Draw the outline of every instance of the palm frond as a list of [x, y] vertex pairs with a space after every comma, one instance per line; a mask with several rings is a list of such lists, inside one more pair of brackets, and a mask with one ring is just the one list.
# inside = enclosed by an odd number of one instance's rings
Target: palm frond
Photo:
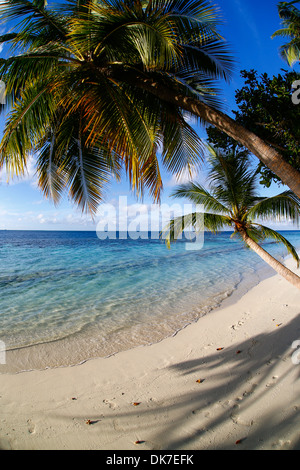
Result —
[[216, 233], [220, 231], [225, 228], [231, 228], [233, 224], [232, 225], [232, 220], [230, 216], [208, 213], [204, 213], [204, 228], [213, 233]]
[[26, 166], [26, 161], [29, 154], [33, 154], [35, 147], [43, 136], [56, 108], [52, 98], [49, 93], [47, 84], [43, 83], [33, 83], [23, 91], [21, 99], [17, 100], [13, 109], [9, 114], [0, 147], [0, 168], [4, 165], [10, 174], [23, 174]]
[[158, 159], [157, 154], [157, 150], [155, 142], [153, 145], [153, 151], [152, 153], [141, 169], [142, 179], [142, 187], [148, 187], [150, 191], [150, 195], [152, 196], [154, 201], [160, 201], [161, 194], [163, 190], [163, 183]]
[[[6, 0], [1, 3], [1, 21], [4, 23], [11, 20], [15, 25], [16, 30], [26, 30], [26, 33], [37, 33], [43, 31], [46, 27], [52, 35], [52, 38], [57, 37], [63, 40], [66, 34], [66, 28], [64, 22], [64, 18], [53, 11], [50, 11], [49, 8], [45, 8], [45, 3], [42, 1], [16, 0]], [[16, 24], [17, 20], [20, 22]]]
[[278, 5], [278, 9], [279, 15], [282, 20], [282, 28], [276, 31], [271, 37], [273, 38], [277, 37], [290, 38], [289, 42], [280, 47], [280, 53], [283, 59], [291, 66], [296, 62], [298, 62], [300, 57], [300, 10], [294, 6], [297, 1], [295, 2], [280, 2]]
[[204, 229], [203, 222], [203, 213], [192, 213], [186, 215], [177, 217], [171, 220], [163, 229], [161, 233], [161, 237], [165, 242], [168, 248], [170, 249], [171, 243], [177, 241], [182, 238], [182, 233], [189, 228], [193, 228], [197, 231]]
[[132, 9], [128, 8], [128, 2], [118, 2], [118, 8], [113, 8], [103, 3], [91, 3], [88, 8], [91, 14], [73, 18], [71, 24], [70, 39], [81, 48], [86, 44], [87, 31], [89, 31], [89, 43], [94, 55], [104, 56], [110, 61], [124, 61], [142, 63], [147, 69], [156, 68], [166, 69], [174, 65], [178, 60], [181, 54], [174, 32], [173, 26], [165, 15], [159, 14], [146, 16], [136, 3]]
[[208, 1], [199, 0], [187, 1], [177, 1], [153, 2], [167, 14], [174, 23], [184, 43], [191, 40], [196, 41], [205, 41], [211, 39], [212, 37], [221, 39], [221, 35], [217, 32], [217, 27], [221, 24], [222, 20], [218, 9]]
[[220, 152], [216, 151], [213, 147], [208, 146], [209, 152], [210, 173], [209, 178], [211, 191], [215, 198], [231, 209], [236, 216], [250, 206], [257, 197], [256, 190], [256, 186], [257, 178], [249, 166], [249, 156], [242, 154], [233, 154], [224, 155]]
[[213, 79], [224, 79], [228, 82], [231, 78], [235, 63], [229, 52], [228, 47], [223, 41], [213, 39], [205, 42], [202, 45], [190, 43], [182, 45], [184, 51], [180, 69], [178, 73], [180, 75], [184, 73], [191, 78], [199, 72], [200, 70]]
[[163, 229], [161, 234], [161, 238], [165, 240], [166, 245], [170, 248], [172, 242], [175, 242], [182, 239], [182, 235], [189, 229], [194, 229], [196, 234], [206, 229], [214, 233], [216, 233], [221, 230], [225, 227], [230, 227], [232, 226], [230, 217], [222, 215], [208, 213], [195, 212], [177, 217], [171, 220]]
[[189, 183], [178, 186], [172, 194], [173, 197], [178, 198], [185, 198], [194, 203], [195, 204], [203, 205], [204, 211], [210, 211], [219, 213], [225, 215], [230, 213], [230, 208], [223, 204], [211, 194], [204, 187], [197, 183], [189, 182]]
[[162, 112], [161, 120], [162, 132], [162, 142], [163, 146], [162, 153], [162, 159], [165, 166], [169, 171], [178, 175], [182, 172], [187, 170], [189, 171], [203, 161], [204, 153], [204, 145], [192, 127], [185, 120], [181, 112], [174, 107], [170, 106], [165, 106]]
[[274, 33], [273, 33], [271, 37], [272, 39], [276, 37], [285, 37], [289, 38], [291, 33], [292, 32], [288, 29], [290, 28], [283, 28], [278, 30]]
[[[278, 232], [268, 227], [266, 227], [260, 224], [256, 224], [261, 234], [261, 239], [272, 239], [278, 243], [282, 243], [285, 247], [290, 255], [294, 258], [297, 263], [297, 267], [299, 268], [300, 260], [297, 252], [294, 246], [282, 235]], [[247, 234], [252, 238], [251, 233], [251, 232]]]
[[57, 151], [56, 145], [57, 129], [60, 126], [56, 126], [52, 129], [50, 128], [44, 139], [44, 142], [40, 142], [37, 161], [37, 167], [38, 183], [44, 195], [56, 204], [59, 202], [65, 190], [67, 182], [65, 173], [62, 167], [61, 155]]
[[55, 76], [55, 74], [59, 73], [57, 66], [58, 66], [59, 53], [58, 53], [44, 54], [37, 53], [27, 54], [0, 60], [0, 73], [1, 79], [5, 82], [7, 91], [17, 97], [22, 89], [26, 93], [27, 88], [31, 88], [33, 83], [45, 81], [49, 83], [50, 79]]
[[262, 199], [249, 209], [248, 213], [248, 217], [253, 220], [257, 219], [268, 220], [283, 220], [290, 221], [290, 220], [294, 223], [299, 223], [300, 219], [300, 201], [298, 197], [291, 191], [287, 190], [278, 195]]
[[293, 66], [298, 60], [299, 62], [300, 52], [300, 38], [294, 43], [290, 42], [289, 44], [281, 46], [280, 49], [280, 53], [283, 59], [291, 66]]
[[39, 183], [46, 196], [53, 198], [57, 203], [64, 192], [68, 190], [72, 200], [84, 211], [92, 214], [96, 213], [99, 203], [103, 201], [104, 195], [104, 188], [110, 180], [112, 175], [118, 170], [118, 164], [113, 155], [108, 148], [103, 145], [102, 148], [88, 145], [81, 133], [82, 129], [81, 115], [77, 115], [77, 120], [73, 114], [72, 117], [64, 116], [58, 126], [56, 134], [54, 133], [55, 127], [40, 152], [38, 160], [38, 169]]

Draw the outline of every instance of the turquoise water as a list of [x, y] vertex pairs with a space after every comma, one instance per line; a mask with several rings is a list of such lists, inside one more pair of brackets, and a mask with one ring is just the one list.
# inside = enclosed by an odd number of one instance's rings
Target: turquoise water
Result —
[[[257, 273], [264, 269], [266, 274], [273, 273], [256, 254], [243, 248], [239, 240], [231, 239], [230, 234], [225, 232], [217, 235], [205, 234], [204, 248], [198, 251], [187, 251], [184, 242], [175, 243], [169, 251], [163, 242], [158, 240], [99, 240], [95, 232], [60, 232], [0, 231], [0, 340], [5, 342], [7, 350], [22, 348], [22, 357], [27, 348], [34, 352], [34, 346], [48, 344], [47, 356], [39, 361], [37, 355], [34, 360], [27, 356], [27, 368], [76, 363], [95, 356], [104, 356], [141, 344], [148, 344], [170, 335], [207, 312], [232, 293], [241, 282], [254, 285], [259, 279]], [[284, 248], [273, 242], [267, 243], [263, 246], [279, 259], [286, 255]], [[300, 250], [300, 231], [282, 232]]]

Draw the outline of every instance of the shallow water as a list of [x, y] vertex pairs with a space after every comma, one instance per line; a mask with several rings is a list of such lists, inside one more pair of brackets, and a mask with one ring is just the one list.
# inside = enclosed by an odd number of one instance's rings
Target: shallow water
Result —
[[[163, 242], [158, 240], [99, 240], [95, 232], [60, 232], [0, 231], [0, 341], [4, 341], [7, 352], [7, 366], [0, 365], [0, 371], [50, 367], [74, 364], [96, 356], [106, 356], [131, 347], [158, 341], [197, 319], [228, 297], [242, 281], [249, 287], [258, 282], [262, 275], [274, 274], [257, 255], [244, 248], [240, 241], [230, 238], [230, 233], [226, 232], [216, 235], [206, 233], [204, 247], [198, 251], [187, 251], [185, 242], [177, 242], [169, 251]], [[265, 248], [279, 259], [286, 255], [284, 248], [276, 243], [264, 243]], [[300, 231], [282, 232], [300, 250]]]

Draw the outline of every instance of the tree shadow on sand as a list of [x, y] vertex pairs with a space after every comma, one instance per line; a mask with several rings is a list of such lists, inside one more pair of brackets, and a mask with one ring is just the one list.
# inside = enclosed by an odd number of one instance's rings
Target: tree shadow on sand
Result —
[[[201, 434], [217, 432], [227, 424], [229, 429], [228, 436], [232, 435], [232, 441], [222, 442], [215, 436], [209, 442], [213, 448], [231, 448], [236, 442], [233, 438], [235, 429], [240, 433], [244, 428], [244, 434], [236, 435], [239, 441], [249, 448], [257, 448], [263, 445], [266, 436], [270, 437], [274, 434], [283, 436], [271, 444], [272, 448], [295, 448], [300, 449], [300, 437], [292, 443], [286, 436], [289, 429], [297, 429], [300, 411], [300, 366], [292, 363], [292, 355], [294, 351], [291, 347], [293, 342], [300, 337], [300, 324], [299, 319], [294, 319], [288, 325], [278, 328], [271, 334], [260, 334], [234, 346], [212, 354], [207, 357], [179, 363], [172, 366], [173, 370], [185, 376], [199, 374], [205, 378], [206, 373], [218, 386], [209, 387], [203, 392], [186, 395], [185, 401], [190, 401], [195, 409], [201, 413], [206, 410], [207, 422], [189, 435], [171, 440], [168, 448], [184, 448], [192, 443], [201, 445]], [[277, 390], [286, 381], [291, 384], [293, 397], [298, 389], [298, 406], [290, 403], [290, 396], [286, 396], [286, 403], [281, 403], [276, 400]], [[265, 403], [266, 396], [271, 406], [274, 402], [279, 406], [274, 414], [274, 407], [266, 408]], [[175, 425], [180, 426], [184, 421], [184, 415]], [[212, 407], [216, 410], [210, 419], [209, 411]], [[169, 428], [166, 432], [171, 431], [174, 423]], [[228, 395], [234, 399], [228, 400]], [[200, 440], [196, 439], [198, 432]], [[280, 369], [280, 375], [276, 374]]]
[[[149, 400], [136, 409], [132, 407], [129, 412], [123, 403], [92, 418], [97, 422], [93, 427], [93, 433], [104, 433], [107, 437], [107, 448], [120, 449], [124, 446], [124, 435], [132, 442], [131, 436], [135, 436], [146, 443], [138, 449], [166, 450], [195, 449], [290, 449], [300, 449], [300, 437], [294, 434], [299, 424], [300, 404], [300, 364], [294, 364], [292, 360], [292, 343], [300, 338], [300, 321], [296, 318], [286, 325], [282, 325], [269, 334], [260, 334], [220, 351], [213, 350], [208, 356], [206, 351], [202, 357], [177, 363], [165, 369], [172, 372], [172, 383], [164, 399], [155, 399], [155, 392], [163, 379], [164, 369], [160, 369]], [[285, 398], [285, 403], [281, 402], [278, 390], [282, 385], [289, 386], [290, 391]], [[182, 384], [176, 390], [176, 380], [184, 377], [184, 389]], [[196, 384], [196, 377], [203, 379]], [[78, 415], [76, 419], [85, 419]], [[140, 383], [138, 391], [142, 391]]]

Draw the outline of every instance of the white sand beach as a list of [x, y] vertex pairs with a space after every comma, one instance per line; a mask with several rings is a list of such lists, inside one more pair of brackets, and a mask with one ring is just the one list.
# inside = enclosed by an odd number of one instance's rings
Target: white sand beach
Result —
[[220, 307], [171, 337], [153, 345], [138, 347], [107, 358], [93, 359], [76, 366], [0, 375], [0, 449], [39, 449], [174, 450], [219, 449], [300, 450], [299, 414], [300, 410], [300, 352], [291, 346], [300, 340], [300, 291], [276, 275], [264, 280], [239, 299], [229, 298]]

